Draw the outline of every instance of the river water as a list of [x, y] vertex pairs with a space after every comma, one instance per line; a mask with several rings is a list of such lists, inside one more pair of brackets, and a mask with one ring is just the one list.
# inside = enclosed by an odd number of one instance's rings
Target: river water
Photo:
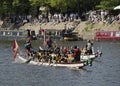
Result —
[[[42, 66], [37, 66], [25, 64], [14, 63], [13, 54], [12, 49], [11, 51], [12, 41], [0, 41], [0, 86], [120, 86], [120, 42], [118, 41], [108, 41], [94, 42], [94, 48], [101, 48], [103, 53], [102, 57], [96, 58], [94, 62], [93, 61], [93, 66], [89, 67], [91, 66], [84, 67], [83, 69], [78, 69], [62, 68]], [[66, 42], [57, 41], [58, 44], [67, 46], [76, 45], [80, 47], [86, 46], [84, 41]], [[37, 47], [42, 43], [39, 41], [32, 41], [32, 43], [35, 49], [37, 50]], [[24, 43], [23, 41], [18, 43], [21, 49], [21, 52], [24, 53]]]

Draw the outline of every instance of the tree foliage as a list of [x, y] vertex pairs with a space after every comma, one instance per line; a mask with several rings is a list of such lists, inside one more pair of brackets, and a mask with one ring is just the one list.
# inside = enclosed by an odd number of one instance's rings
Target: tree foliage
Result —
[[46, 6], [46, 7], [50, 8], [50, 11], [55, 12], [68, 13], [72, 12], [76, 12], [80, 13], [95, 9], [103, 9], [110, 10], [114, 8], [115, 6], [120, 5], [120, 0], [0, 0], [0, 15], [7, 15], [16, 14], [14, 15], [19, 14], [29, 14], [29, 13], [34, 11], [36, 8], [37, 12], [39, 10], [38, 8], [42, 6]]
[[115, 6], [120, 5], [120, 0], [101, 0], [100, 4], [95, 6], [97, 7], [97, 8], [105, 10], [110, 10], [114, 9]]

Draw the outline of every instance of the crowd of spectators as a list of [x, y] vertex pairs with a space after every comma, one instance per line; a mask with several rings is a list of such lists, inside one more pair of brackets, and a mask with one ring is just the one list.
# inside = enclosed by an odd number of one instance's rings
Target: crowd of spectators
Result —
[[47, 24], [49, 22], [53, 22], [50, 24], [54, 24], [54, 25], [58, 24], [62, 22], [69, 22], [78, 21], [80, 22], [82, 17], [84, 16], [85, 20], [89, 21], [91, 23], [97, 23], [101, 21], [104, 23], [109, 24], [113, 23], [115, 21], [120, 21], [120, 14], [117, 16], [109, 15], [111, 14], [107, 11], [102, 11], [104, 10], [98, 11], [91, 11], [93, 10], [89, 11], [88, 13], [81, 13], [84, 14], [80, 16], [78, 13], [74, 13], [66, 14], [68, 13], [64, 14], [60, 13], [51, 14], [49, 13], [48, 15], [42, 14], [37, 15], [39, 16], [34, 16], [30, 14], [28, 15], [23, 15], [25, 16], [21, 15], [17, 15], [6, 17], [3, 21], [3, 25], [6, 25], [8, 23], [14, 23], [14, 25], [19, 26], [17, 27], [24, 25], [25, 23], [38, 24], [36, 23]]
[[31, 25], [42, 24], [48, 24], [46, 23], [51, 22], [51, 25], [55, 25], [60, 23], [63, 22], [70, 22], [79, 21], [80, 23], [80, 18], [78, 14], [79, 13], [72, 13], [68, 15], [69, 14], [64, 14], [64, 15], [60, 13], [54, 13], [56, 14], [52, 14], [44, 15], [46, 14], [41, 14], [37, 16], [34, 16], [30, 14], [31, 15], [26, 15], [22, 16], [24, 15], [20, 16], [22, 15], [17, 15], [6, 17], [3, 21], [3, 26], [7, 26], [7, 24], [14, 23], [14, 26], [18, 26], [16, 27], [22, 26], [26, 23], [30, 23]]
[[120, 13], [118, 16], [110, 15], [112, 14], [108, 12], [110, 11], [100, 10], [102, 11], [89, 11], [88, 14], [88, 21], [92, 23], [97, 23], [101, 21], [104, 23], [109, 24], [111, 24], [115, 21], [120, 21]]
[[51, 15], [53, 14], [44, 15], [46, 14], [41, 14], [35, 17], [34, 16], [30, 14], [31, 15], [27, 15], [21, 16], [22, 15], [17, 16], [17, 15], [6, 17], [4, 20], [4, 22], [9, 23], [23, 24], [28, 22], [33, 24], [38, 23], [42, 23], [53, 22], [57, 22], [57, 23], [69, 21], [72, 22], [76, 20], [80, 19], [78, 13], [74, 13], [76, 14], [72, 13], [70, 15], [66, 14], [64, 15], [60, 13], [54, 13], [56, 14]]

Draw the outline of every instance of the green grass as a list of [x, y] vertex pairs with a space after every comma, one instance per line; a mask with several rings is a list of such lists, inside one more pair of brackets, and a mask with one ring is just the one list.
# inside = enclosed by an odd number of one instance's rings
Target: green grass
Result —
[[84, 30], [84, 31], [89, 32], [93, 29], [94, 25], [93, 23], [86, 23], [86, 27], [87, 26]]
[[120, 30], [120, 26], [118, 29]]

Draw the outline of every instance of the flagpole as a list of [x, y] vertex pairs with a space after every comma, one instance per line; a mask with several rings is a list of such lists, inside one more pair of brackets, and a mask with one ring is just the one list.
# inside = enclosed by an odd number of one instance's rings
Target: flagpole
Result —
[[43, 44], [45, 50], [46, 42], [46, 30], [44, 29], [42, 30], [43, 36]]

